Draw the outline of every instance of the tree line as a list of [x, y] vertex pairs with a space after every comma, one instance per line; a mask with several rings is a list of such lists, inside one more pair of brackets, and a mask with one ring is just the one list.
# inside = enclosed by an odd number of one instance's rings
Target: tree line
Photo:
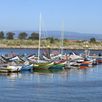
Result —
[[[39, 33], [35, 32], [32, 32], [29, 37], [28, 33], [24, 32], [20, 32], [18, 35], [17, 39], [22, 39], [20, 40], [25, 39], [38, 40], [39, 38]], [[0, 34], [0, 39], [6, 39], [11, 40], [15, 39], [14, 35], [15, 37], [15, 33], [13, 32], [7, 32], [5, 35], [3, 31], [1, 31]], [[49, 37], [45, 39], [50, 41], [50, 43], [55, 43], [53, 42], [57, 40], [58, 42], [58, 39], [56, 39], [53, 37]], [[96, 39], [93, 37], [94, 38], [90, 38], [89, 42], [92, 43], [96, 43]]]
[[[18, 35], [17, 39], [27, 39], [38, 40], [39, 38], [39, 33], [35, 32], [31, 33], [29, 37], [28, 34], [29, 33], [24, 32], [20, 32]], [[15, 39], [14, 35], [15, 37], [15, 33], [13, 32], [8, 32], [5, 34], [2, 30], [0, 33], [0, 39], [6, 39], [11, 40]]]

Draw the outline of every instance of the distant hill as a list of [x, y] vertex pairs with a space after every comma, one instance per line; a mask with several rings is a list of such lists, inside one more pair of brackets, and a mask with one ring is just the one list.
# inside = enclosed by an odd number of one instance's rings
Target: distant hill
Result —
[[[64, 38], [66, 39], [79, 40], [88, 40], [93, 37], [97, 39], [98, 40], [102, 40], [102, 34], [91, 34], [85, 33], [71, 32], [66, 32], [68, 31], [64, 32]], [[42, 31], [42, 37], [52, 37], [60, 39], [61, 37], [61, 31], [46, 31], [48, 32]], [[15, 33], [15, 37], [17, 38], [18, 34], [23, 31], [11, 31]], [[30, 35], [33, 31], [24, 31], [26, 32]], [[36, 30], [35, 32], [37, 32]]]
[[[64, 32], [64, 38], [67, 39], [80, 40], [88, 40], [93, 37], [94, 37], [98, 40], [102, 40], [102, 34], [91, 34], [85, 33], [71, 32]], [[59, 31], [49, 31], [47, 32], [48, 36], [52, 37], [52, 36], [56, 38], [61, 38], [61, 32]]]

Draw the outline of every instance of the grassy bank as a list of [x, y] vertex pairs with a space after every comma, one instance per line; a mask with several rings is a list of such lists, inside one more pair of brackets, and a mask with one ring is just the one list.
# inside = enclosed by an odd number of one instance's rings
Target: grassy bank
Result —
[[[5, 40], [0, 40], [0, 48], [38, 48], [38, 40], [19, 40], [17, 39], [13, 40], [9, 40], [3, 39]], [[64, 48], [67, 49], [85, 49], [87, 47], [91, 49], [100, 50], [102, 50], [102, 42], [97, 42], [93, 43], [81, 41], [64, 41]], [[46, 47], [50, 46], [50, 48], [60, 48], [61, 46], [61, 41], [60, 40], [56, 40], [52, 42], [49, 41], [51, 40], [42, 40], [41, 43], [41, 48], [48, 48]]]

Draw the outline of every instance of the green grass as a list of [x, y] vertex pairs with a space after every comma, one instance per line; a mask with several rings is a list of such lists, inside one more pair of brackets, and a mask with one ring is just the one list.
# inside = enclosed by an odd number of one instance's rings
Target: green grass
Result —
[[[19, 47], [17, 48], [21, 47], [20, 48], [26, 47], [24, 48], [38, 48], [39, 41], [37, 40], [20, 40], [16, 39], [12, 40], [8, 40], [4, 39], [5, 40], [0, 40], [0, 47], [3, 47], [1, 48], [5, 47], [9, 48], [14, 47], [14, 48]], [[92, 49], [102, 49], [102, 42], [89, 43], [89, 42], [86, 43], [82, 41], [72, 42], [67, 42], [65, 40], [63, 46], [64, 44], [64, 48], [77, 49], [82, 49], [86, 47], [84, 46], [88, 45], [89, 48]], [[41, 47], [45, 47], [45, 48], [49, 46], [52, 48], [60, 48], [61, 46], [61, 41], [57, 40], [56, 40], [52, 43], [50, 43], [50, 40], [41, 40]]]

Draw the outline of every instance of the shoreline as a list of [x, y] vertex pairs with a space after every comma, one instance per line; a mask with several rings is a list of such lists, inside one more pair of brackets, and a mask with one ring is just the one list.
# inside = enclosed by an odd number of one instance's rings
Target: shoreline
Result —
[[[38, 44], [39, 44], [38, 40], [16, 40], [18, 39], [12, 40], [8, 40], [4, 39], [6, 40], [0, 40], [0, 48], [24, 48], [29, 49], [30, 48], [34, 49], [38, 49]], [[77, 50], [83, 50], [87, 49], [94, 50], [102, 50], [102, 42], [91, 43], [87, 41], [88, 42], [84, 41], [86, 42], [80, 41], [71, 41], [67, 40], [69, 41], [64, 41], [63, 45], [63, 49], [69, 49], [74, 50], [72, 49]], [[41, 49], [50, 49], [48, 48], [53, 49], [61, 49], [62, 48], [61, 45], [62, 47], [61, 41], [57, 40], [59, 41], [55, 40], [54, 42], [50, 42], [49, 40], [42, 40], [40, 47], [41, 45]]]
[[[0, 49], [11, 49], [9, 48], [14, 49], [38, 49], [38, 47], [30, 46], [3, 46], [5, 47], [1, 46], [3, 47], [0, 46]], [[92, 50], [100, 50], [101, 52], [102, 48], [80, 48], [76, 47], [78, 48], [72, 47], [65, 47], [62, 49], [67, 50], [83, 50], [87, 49]], [[57, 49], [61, 49], [58, 47], [50, 47], [50, 49]], [[41, 47], [41, 49], [49, 49], [48, 47]]]

